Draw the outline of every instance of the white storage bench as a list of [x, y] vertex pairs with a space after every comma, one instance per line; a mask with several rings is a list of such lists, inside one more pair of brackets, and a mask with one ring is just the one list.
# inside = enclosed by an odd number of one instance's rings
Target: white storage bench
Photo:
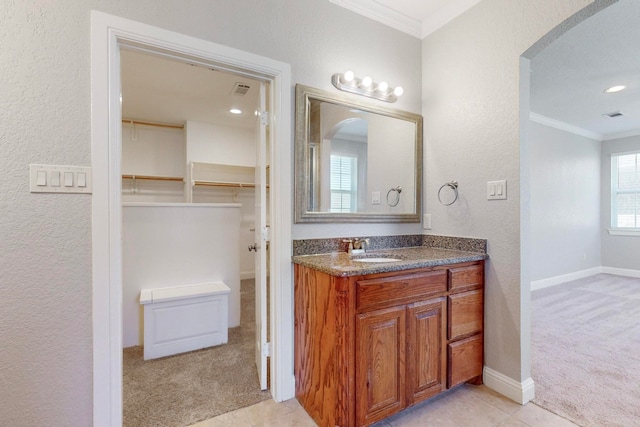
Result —
[[227, 343], [228, 339], [228, 300], [230, 288], [222, 282], [209, 283], [154, 289], [143, 289], [140, 294], [140, 304], [144, 305], [144, 360], [157, 358]]

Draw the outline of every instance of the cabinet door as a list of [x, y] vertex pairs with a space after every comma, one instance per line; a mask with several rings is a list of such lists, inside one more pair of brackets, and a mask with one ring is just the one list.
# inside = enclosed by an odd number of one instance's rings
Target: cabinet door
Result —
[[445, 390], [446, 372], [446, 297], [442, 297], [428, 301], [408, 305], [408, 311], [407, 362], [407, 395], [408, 405], [427, 399]]
[[356, 425], [361, 426], [371, 424], [401, 410], [405, 407], [405, 349], [406, 313], [405, 306], [401, 306], [387, 309], [364, 313], [357, 316], [356, 327]]

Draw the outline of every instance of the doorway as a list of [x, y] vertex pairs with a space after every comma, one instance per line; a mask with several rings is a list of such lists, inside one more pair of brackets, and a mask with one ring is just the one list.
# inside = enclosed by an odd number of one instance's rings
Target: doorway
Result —
[[[257, 168], [257, 149], [263, 141], [257, 140], [260, 123], [254, 112], [265, 110], [268, 84], [248, 77], [143, 51], [123, 47], [120, 51], [122, 92], [123, 311], [123, 425], [185, 425], [257, 403], [271, 397], [260, 382], [254, 357], [256, 350], [256, 307], [266, 312], [267, 301], [256, 301], [256, 295], [266, 299], [266, 294], [254, 289], [268, 278], [256, 277], [255, 258], [262, 254], [246, 250], [254, 241], [256, 206], [267, 209], [266, 202], [256, 203], [262, 195], [254, 178]], [[215, 346], [200, 344], [187, 347], [186, 343], [196, 340], [196, 329], [185, 330], [177, 341], [148, 342], [151, 318], [142, 314], [151, 308], [139, 304], [139, 296], [150, 289], [182, 289], [186, 286], [220, 281], [229, 287], [228, 306], [228, 341]], [[182, 347], [163, 358], [151, 357], [152, 349]]]
[[[631, 64], [637, 50], [634, 19], [637, 15], [637, 2], [623, 0], [616, 2], [597, 2], [581, 10], [536, 43], [521, 58], [521, 105], [521, 183], [523, 300], [530, 311], [531, 346], [526, 348], [523, 359], [531, 357], [531, 372], [536, 384], [535, 403], [579, 424], [589, 421], [598, 424], [599, 416], [612, 423], [615, 404], [625, 404], [616, 394], [607, 392], [606, 386], [615, 382], [617, 391], [624, 390], [624, 385], [615, 374], [607, 377], [606, 370], [590, 369], [579, 358], [586, 353], [590, 363], [615, 366], [612, 360], [598, 360], [596, 353], [581, 350], [599, 330], [599, 324], [606, 324], [618, 310], [607, 297], [608, 289], [616, 279], [607, 280], [596, 274], [609, 270], [605, 243], [609, 226], [608, 176], [607, 140], [621, 138], [620, 132], [637, 134], [637, 125], [633, 126], [631, 121], [613, 120], [605, 115], [612, 110], [633, 111], [637, 105], [635, 93], [612, 95], [605, 90], [614, 83], [636, 81], [638, 64]], [[579, 325], [580, 302], [588, 301], [589, 294], [584, 283], [595, 283], [597, 308], [587, 311], [589, 321]], [[607, 338], [618, 336], [617, 327], [611, 327], [616, 333], [597, 340], [600, 353], [623, 354], [618, 347], [608, 348]], [[553, 342], [554, 327], [564, 334], [552, 349], [546, 344]], [[580, 211], [579, 224], [572, 216]], [[632, 104], [627, 103], [626, 96], [633, 96]], [[554, 294], [563, 296], [552, 301]]]
[[270, 242], [270, 274], [273, 287], [270, 294], [270, 305], [274, 313], [270, 322], [271, 348], [270, 368], [272, 397], [278, 402], [294, 396], [293, 370], [292, 313], [284, 308], [292, 306], [293, 297], [291, 265], [291, 153], [291, 103], [290, 66], [267, 58], [102, 13], [93, 11], [92, 18], [92, 154], [94, 191], [92, 204], [94, 353], [94, 426], [122, 425], [122, 252], [120, 243], [122, 230], [121, 205], [121, 163], [120, 50], [123, 46], [135, 47], [205, 65], [210, 65], [270, 82], [274, 121], [269, 133], [272, 148], [270, 163], [271, 169], [270, 200], [273, 231]]

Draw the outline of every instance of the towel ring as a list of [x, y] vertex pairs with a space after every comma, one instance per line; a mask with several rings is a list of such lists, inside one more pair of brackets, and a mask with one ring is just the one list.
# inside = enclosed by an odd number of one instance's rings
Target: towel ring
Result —
[[[400, 197], [400, 193], [402, 192], [402, 188], [403, 187], [399, 186], [398, 187], [392, 188], [388, 191], [386, 197], [387, 203], [390, 207], [394, 207], [398, 205]], [[392, 192], [396, 193], [395, 201], [394, 202], [390, 202], [389, 197]]]
[[[448, 206], [453, 204], [458, 198], [458, 183], [455, 179], [451, 181], [446, 183], [441, 186], [438, 192], [438, 199], [441, 204], [445, 206]], [[449, 187], [449, 188], [453, 189], [455, 195], [452, 201], [448, 203], [443, 202], [441, 197], [441, 193], [442, 191], [445, 187]]]

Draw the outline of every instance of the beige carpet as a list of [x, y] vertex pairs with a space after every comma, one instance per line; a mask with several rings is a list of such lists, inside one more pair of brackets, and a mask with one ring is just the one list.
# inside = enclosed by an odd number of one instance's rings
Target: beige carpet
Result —
[[535, 403], [582, 426], [625, 426], [640, 426], [640, 279], [602, 274], [532, 292], [532, 374], [535, 384]]
[[128, 427], [182, 427], [271, 398], [269, 391], [260, 391], [255, 364], [255, 316], [254, 280], [243, 280], [241, 284], [241, 326], [229, 329], [229, 340], [227, 344], [193, 352], [153, 360], [143, 361], [143, 347], [132, 347], [124, 350], [123, 373], [123, 426]]

